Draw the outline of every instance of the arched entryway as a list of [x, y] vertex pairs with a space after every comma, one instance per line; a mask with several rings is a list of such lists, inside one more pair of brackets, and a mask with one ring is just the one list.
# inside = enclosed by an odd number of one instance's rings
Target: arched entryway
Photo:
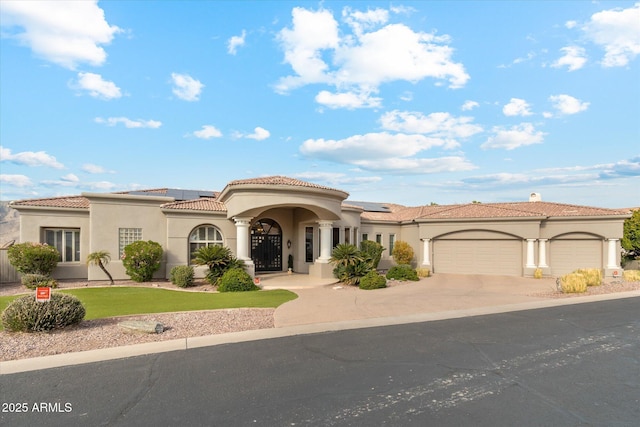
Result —
[[263, 218], [254, 222], [251, 228], [251, 257], [255, 266], [255, 271], [283, 271], [282, 258], [282, 230], [279, 224], [274, 220], [267, 218]]

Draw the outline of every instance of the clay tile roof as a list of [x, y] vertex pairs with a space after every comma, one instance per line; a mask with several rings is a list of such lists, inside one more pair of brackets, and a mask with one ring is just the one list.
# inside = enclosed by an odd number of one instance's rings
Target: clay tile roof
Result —
[[507, 203], [493, 204], [497, 206], [505, 207], [511, 209], [517, 209], [535, 213], [540, 215], [557, 217], [578, 216], [597, 216], [626, 215], [630, 211], [623, 209], [612, 209], [577, 205], [549, 202], [540, 201], [538, 202], [523, 202]]
[[30, 199], [11, 202], [11, 206], [36, 206], [43, 207], [66, 208], [72, 208], [85, 209], [89, 208], [89, 200], [82, 196], [69, 196], [65, 197], [60, 197], [36, 199]]
[[213, 198], [200, 198], [198, 199], [169, 203], [162, 205], [162, 209], [188, 210], [209, 211], [226, 212], [226, 207], [224, 203], [217, 201]]
[[270, 176], [268, 177], [263, 177], [240, 180], [235, 180], [228, 183], [227, 186], [229, 187], [237, 185], [253, 184], [264, 185], [281, 185], [299, 187], [314, 188], [330, 190], [336, 190], [333, 188], [321, 185], [283, 176]]

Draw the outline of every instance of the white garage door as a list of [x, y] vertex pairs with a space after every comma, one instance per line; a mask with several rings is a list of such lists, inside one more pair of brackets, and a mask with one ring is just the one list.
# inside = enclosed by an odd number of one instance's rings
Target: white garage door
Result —
[[488, 274], [518, 276], [522, 276], [522, 243], [518, 240], [435, 240], [433, 250], [433, 272], [438, 273], [479, 274]]
[[552, 240], [550, 244], [549, 264], [552, 276], [560, 276], [581, 268], [602, 268], [602, 242], [599, 240], [588, 240]]

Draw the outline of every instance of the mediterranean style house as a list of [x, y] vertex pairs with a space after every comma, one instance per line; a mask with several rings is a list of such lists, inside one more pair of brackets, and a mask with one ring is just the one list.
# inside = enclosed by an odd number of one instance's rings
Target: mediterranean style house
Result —
[[[374, 240], [386, 247], [379, 268], [386, 269], [393, 265], [391, 253], [395, 242], [401, 240], [410, 244], [415, 252], [414, 266], [429, 268], [435, 273], [482, 274], [520, 276], [531, 276], [538, 267], [548, 276], [558, 276], [580, 268], [602, 268], [608, 277], [620, 274], [620, 240], [623, 234], [623, 221], [631, 215], [628, 211], [545, 202], [534, 192], [526, 202], [421, 206], [409, 207], [394, 204], [349, 201], [344, 191], [282, 176], [230, 181], [221, 192], [165, 189], [111, 193], [83, 193], [78, 196], [23, 200], [12, 202], [11, 207], [20, 212], [20, 241], [42, 242], [56, 247], [62, 256], [53, 276], [60, 279], [105, 280], [104, 273], [94, 266], [87, 266], [85, 261], [89, 253], [104, 250], [111, 254], [112, 260], [108, 268], [115, 279], [127, 279], [120, 257], [126, 245], [138, 240], [151, 240], [160, 243], [164, 250], [163, 264], [155, 277], [168, 279], [171, 268], [180, 265], [190, 265], [193, 251], [205, 245], [225, 245], [239, 258], [245, 260], [251, 275], [287, 271], [290, 255], [294, 272], [319, 277], [332, 277], [332, 266], [329, 261], [333, 247], [339, 243], [359, 244], [363, 240]], [[196, 267], [197, 274], [202, 277], [205, 270]]]

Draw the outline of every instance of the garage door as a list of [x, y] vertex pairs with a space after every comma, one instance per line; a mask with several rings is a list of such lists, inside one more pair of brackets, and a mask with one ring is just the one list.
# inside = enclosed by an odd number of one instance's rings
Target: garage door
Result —
[[488, 274], [518, 276], [522, 276], [522, 243], [518, 240], [435, 240], [433, 250], [433, 272], [438, 273], [479, 274]]
[[552, 276], [560, 276], [581, 268], [602, 268], [602, 242], [599, 240], [552, 240], [550, 244], [549, 255], [549, 264]]

